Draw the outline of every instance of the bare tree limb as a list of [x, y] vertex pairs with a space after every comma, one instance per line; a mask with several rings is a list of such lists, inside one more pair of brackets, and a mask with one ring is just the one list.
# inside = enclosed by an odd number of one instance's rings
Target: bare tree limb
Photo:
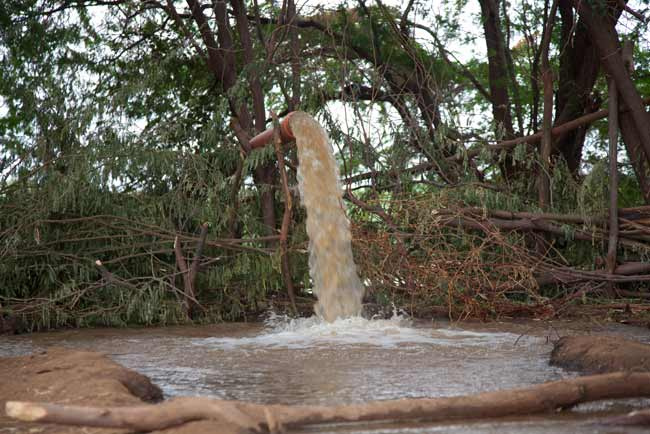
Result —
[[544, 32], [541, 49], [542, 66], [541, 71], [544, 91], [542, 133], [541, 150], [540, 154], [541, 164], [538, 180], [539, 205], [542, 210], [546, 210], [550, 206], [551, 192], [550, 185], [551, 155], [553, 142], [552, 131], [553, 91], [553, 76], [549, 61], [549, 49], [552, 31], [556, 12], [558, 5], [558, 0], [554, 0], [547, 18], [546, 28]]
[[295, 291], [291, 274], [288, 253], [288, 234], [291, 221], [292, 205], [292, 199], [288, 184], [287, 176], [284, 161], [284, 155], [282, 151], [282, 141], [280, 135], [280, 125], [277, 117], [274, 112], [271, 112], [274, 124], [273, 140], [281, 178], [284, 197], [285, 201], [284, 206], [284, 211], [281, 228], [280, 239], [281, 261], [282, 273], [290, 300], [294, 313], [298, 313], [295, 301]]

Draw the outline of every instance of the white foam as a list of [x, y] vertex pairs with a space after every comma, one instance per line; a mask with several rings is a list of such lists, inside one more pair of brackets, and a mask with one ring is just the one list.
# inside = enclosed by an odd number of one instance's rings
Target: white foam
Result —
[[229, 349], [282, 348], [296, 349], [326, 346], [344, 346], [357, 345], [387, 347], [420, 345], [429, 346], [491, 346], [501, 343], [515, 343], [517, 335], [509, 333], [485, 333], [462, 330], [413, 327], [407, 317], [395, 314], [391, 319], [367, 319], [360, 317], [350, 317], [329, 323], [317, 317], [292, 319], [272, 314], [265, 322], [266, 330], [254, 336], [234, 338], [226, 337], [217, 337], [192, 340], [194, 344], [203, 345], [225, 350]]

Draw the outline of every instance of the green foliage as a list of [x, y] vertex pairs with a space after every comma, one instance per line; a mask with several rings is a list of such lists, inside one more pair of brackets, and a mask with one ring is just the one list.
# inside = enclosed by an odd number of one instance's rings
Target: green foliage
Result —
[[[23, 317], [25, 323], [36, 329], [63, 326], [149, 324], [168, 324], [187, 321], [180, 303], [183, 284], [177, 269], [172, 246], [176, 235], [193, 236], [195, 240], [182, 243], [185, 254], [191, 261], [200, 222], [210, 222], [210, 238], [222, 236], [226, 229], [225, 212], [231, 186], [214, 162], [214, 155], [203, 156], [166, 150], [139, 151], [138, 159], [129, 158], [129, 164], [140, 164], [138, 182], [149, 186], [146, 190], [117, 186], [111, 171], [106, 169], [96, 157], [78, 155], [67, 163], [68, 170], [65, 175], [53, 170], [38, 183], [31, 180], [17, 180], [7, 186], [0, 198], [0, 224], [3, 229], [0, 239], [0, 284], [5, 312]], [[197, 319], [238, 320], [263, 309], [268, 299], [283, 293], [283, 285], [276, 259], [264, 244], [251, 241], [245, 246], [259, 249], [258, 253], [207, 245], [204, 253], [206, 258], [215, 258], [202, 268], [196, 285], [198, 299], [206, 308]], [[257, 201], [246, 201], [241, 211], [243, 228], [259, 229]], [[101, 261], [114, 277], [107, 278], [94, 263]], [[158, 173], [165, 173], [166, 180], [151, 186]], [[112, 152], [129, 150], [113, 145]], [[241, 195], [248, 196], [255, 194], [246, 188]], [[244, 237], [256, 236], [245, 229]]]
[[[0, 313], [22, 316], [30, 329], [93, 325], [166, 324], [187, 321], [173, 244], [176, 235], [189, 262], [193, 259], [201, 224], [209, 222], [209, 240], [195, 290], [202, 309], [195, 320], [243, 320], [286, 298], [277, 245], [257, 239], [269, 234], [262, 223], [261, 193], [273, 192], [279, 222], [284, 208], [276, 180], [264, 185], [252, 174], [259, 167], [271, 167], [276, 157], [272, 146], [244, 155], [230, 124], [232, 117], [254, 117], [250, 78], [259, 78], [266, 110], [285, 111], [294, 90], [294, 73], [299, 69], [300, 108], [316, 115], [330, 134], [343, 178], [364, 175], [350, 186], [359, 198], [378, 207], [393, 220], [390, 226], [376, 208], [350, 207], [352, 223], [363, 235], [356, 247], [363, 276], [375, 279], [388, 252], [401, 246], [394, 228], [415, 233], [422, 242], [410, 241], [408, 255], [422, 268], [457, 258], [477, 264], [501, 264], [509, 249], [496, 242], [482, 250], [484, 238], [454, 230], [437, 231], [438, 210], [464, 207], [539, 212], [536, 185], [540, 165], [535, 147], [523, 144], [501, 155], [488, 150], [486, 137], [501, 138], [506, 132], [492, 120], [492, 102], [476, 86], [492, 91], [479, 11], [469, 1], [448, 1], [425, 8], [418, 4], [404, 20], [403, 9], [365, 2], [300, 11], [295, 51], [287, 27], [276, 25], [281, 9], [277, 3], [247, 4], [249, 16], [259, 7], [262, 21], [250, 20], [254, 61], [246, 63], [240, 35], [232, 18], [235, 82], [226, 90], [222, 78], [195, 49], [194, 42], [206, 52], [205, 41], [181, 2], [172, 2], [183, 15], [184, 27], [153, 3], [132, 2], [98, 7], [53, 0], [8, 0], [0, 6]], [[524, 0], [500, 4], [503, 36], [509, 45], [513, 71], [492, 81], [510, 93], [512, 119], [516, 91], [519, 96], [523, 129], [516, 134], [529, 134], [541, 118], [537, 55], [545, 20], [543, 3]], [[598, 122], [588, 133], [579, 173], [571, 173], [560, 156], [553, 156], [551, 212], [591, 217], [603, 215], [607, 208], [606, 123]], [[455, 291], [464, 302], [496, 310], [469, 281], [442, 273], [416, 289], [431, 306], [449, 302], [445, 295]], [[403, 252], [389, 260], [396, 268], [393, 276], [374, 281], [371, 299], [381, 305], [413, 303], [412, 269], [400, 268]], [[603, 251], [603, 244], [571, 240], [577, 227], [567, 227], [549, 254], [549, 259], [591, 270]], [[290, 244], [292, 275], [308, 296], [310, 285], [305, 250], [304, 211], [294, 205]], [[638, 22], [620, 31], [636, 42], [634, 83], [642, 96], [650, 92], [646, 24]], [[622, 157], [619, 206], [638, 206], [644, 202], [629, 160]], [[519, 268], [503, 268], [503, 272], [487, 268], [467, 275], [486, 285], [479, 272], [495, 280], [508, 278], [525, 281], [531, 277]], [[556, 24], [551, 41], [551, 66], [559, 80], [562, 27]], [[518, 248], [530, 248], [531, 239], [513, 232], [498, 239]], [[509, 289], [507, 297], [525, 303], [541, 295]], [[514, 180], [504, 180], [502, 165], [512, 161], [520, 170]], [[600, 77], [590, 98], [599, 104], [598, 95], [606, 95], [606, 81]], [[641, 253], [622, 250], [627, 259], [639, 260]], [[481, 153], [471, 161], [465, 156], [476, 148]], [[584, 231], [598, 232], [601, 228], [585, 224]], [[96, 261], [100, 259], [110, 274], [103, 274]], [[230, 244], [224, 241], [233, 237], [247, 240]], [[288, 151], [287, 160], [295, 163], [295, 152]], [[376, 245], [359, 246], [377, 236]], [[440, 235], [438, 245], [427, 233]], [[421, 164], [426, 170], [406, 171]], [[295, 186], [295, 173], [290, 172], [290, 184]], [[573, 95], [579, 103], [588, 95]]]

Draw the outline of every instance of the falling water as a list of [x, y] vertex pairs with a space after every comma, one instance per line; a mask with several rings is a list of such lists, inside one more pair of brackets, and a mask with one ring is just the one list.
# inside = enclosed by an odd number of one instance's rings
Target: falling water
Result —
[[306, 226], [309, 239], [309, 268], [314, 292], [319, 299], [314, 308], [317, 315], [330, 322], [342, 318], [360, 315], [364, 288], [357, 274], [351, 248], [351, 232], [342, 201], [342, 190], [338, 178], [339, 172], [328, 137], [319, 124], [309, 115], [303, 112], [296, 112], [291, 117], [289, 123], [295, 137], [298, 152], [299, 166], [297, 175], [302, 204], [307, 209], [307, 219]]

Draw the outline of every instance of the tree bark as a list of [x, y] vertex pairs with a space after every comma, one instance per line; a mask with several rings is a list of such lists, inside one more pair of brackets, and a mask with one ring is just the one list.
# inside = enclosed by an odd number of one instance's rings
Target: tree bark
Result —
[[[192, 19], [198, 28], [206, 51], [196, 48], [200, 53], [206, 53], [206, 63], [220, 89], [227, 97], [230, 109], [238, 124], [238, 128], [245, 133], [237, 135], [241, 146], [245, 152], [249, 152], [246, 135], [265, 130], [265, 112], [263, 91], [257, 70], [253, 65], [255, 60], [245, 7], [242, 0], [232, 0], [232, 4], [236, 25], [244, 55], [244, 64], [250, 68], [248, 79], [252, 96], [253, 116], [252, 120], [247, 101], [236, 101], [228, 92], [236, 85], [239, 73], [237, 60], [235, 56], [236, 48], [225, 2], [213, 0], [212, 7], [217, 28], [216, 36], [202, 8], [201, 3], [196, 0], [186, 0], [191, 12]], [[266, 235], [274, 235], [276, 224], [274, 195], [271, 187], [275, 184], [276, 174], [275, 167], [271, 162], [254, 170], [254, 181], [260, 190], [261, 200], [261, 213]], [[169, 14], [179, 23], [180, 18], [173, 8], [167, 8]]]
[[618, 139], [618, 96], [617, 87], [615, 81], [611, 79], [609, 81], [609, 115], [608, 119], [609, 139], [609, 188], [610, 192], [609, 197], [609, 234], [607, 258], [607, 271], [612, 274], [616, 268], [617, 248], [619, 231], [618, 222], [618, 169], [617, 160], [618, 149], [617, 145]]
[[510, 110], [510, 100], [507, 85], [507, 80], [508, 74], [504, 40], [501, 28], [499, 12], [499, 0], [479, 0], [481, 7], [484, 32], [487, 50], [489, 83], [490, 93], [492, 97], [492, 110], [495, 123], [502, 128], [506, 138], [510, 138], [514, 136], [514, 132]]
[[[505, 46], [499, 13], [499, 0], [479, 0], [481, 6], [482, 18], [488, 58], [488, 74], [490, 94], [492, 98], [492, 110], [495, 127], [495, 135], [498, 140], [503, 138], [508, 139], [514, 137], [514, 131], [510, 106], [510, 98], [508, 88], [508, 75], [506, 50], [510, 48]], [[507, 155], [505, 160], [500, 168], [505, 180], [511, 179], [515, 173], [515, 165], [511, 156]]]
[[[263, 90], [259, 78], [258, 69], [255, 65], [255, 59], [245, 4], [242, 0], [231, 0], [231, 4], [235, 17], [236, 27], [243, 50], [244, 63], [252, 99], [254, 118], [254, 125], [241, 125], [245, 131], [258, 133], [263, 132], [266, 128], [265, 105]], [[260, 189], [262, 217], [267, 236], [275, 233], [276, 226], [275, 199], [273, 188], [276, 184], [277, 172], [274, 163], [268, 163], [254, 170], [254, 180]], [[215, 2], [215, 4], [223, 4], [225, 9], [225, 2]]]
[[552, 128], [553, 94], [553, 75], [549, 61], [549, 49], [552, 31], [554, 25], [555, 15], [557, 9], [558, 1], [554, 0], [548, 16], [544, 36], [541, 47], [541, 54], [542, 66], [541, 71], [544, 93], [544, 97], [542, 131], [542, 136], [540, 154], [540, 171], [538, 179], [538, 192], [540, 209], [545, 210], [550, 207], [551, 193], [550, 179], [551, 177], [551, 154], [553, 143]]
[[300, 50], [300, 41], [299, 41], [297, 29], [294, 23], [297, 15], [296, 10], [295, 0], [288, 0], [287, 5], [287, 24], [289, 26], [289, 42], [291, 53], [291, 69], [292, 75], [291, 79], [292, 87], [292, 91], [291, 98], [287, 101], [288, 111], [293, 111], [298, 110], [301, 99], [301, 73]]
[[[598, 108], [598, 104], [592, 94], [599, 70], [599, 60], [596, 49], [589, 36], [583, 20], [579, 18], [576, 24], [571, 0], [559, 0], [559, 8], [562, 21], [561, 26], [559, 78], [558, 83], [555, 125], [560, 125], [594, 111]], [[554, 147], [554, 152], [563, 156], [571, 173], [577, 176], [582, 158], [582, 152], [588, 124], [559, 136]]]
[[622, 111], [619, 116], [619, 120], [622, 138], [625, 145], [628, 157], [632, 165], [644, 199], [645, 204], [650, 205], [650, 160], [647, 156], [642, 147], [642, 143], [633, 121], [630, 113]]
[[644, 107], [643, 101], [633, 83], [620, 53], [620, 48], [618, 36], [614, 27], [608, 23], [604, 17], [595, 12], [586, 1], [574, 0], [575, 6], [584, 20], [592, 40], [597, 48], [603, 68], [615, 82], [622, 101], [630, 111], [631, 118], [637, 131], [643, 151], [647, 159], [650, 157], [650, 118]]
[[[612, 21], [596, 13], [586, 2], [574, 1], [583, 21], [584, 21], [590, 36], [598, 50], [599, 56], [604, 69], [616, 84], [620, 99], [625, 107], [625, 111], [620, 113], [620, 126], [623, 139], [636, 176], [646, 203], [650, 204], [650, 127], [650, 117], [646, 111], [642, 100], [631, 79], [629, 70], [631, 59], [623, 59], [617, 34]], [[615, 11], [620, 10], [620, 5], [617, 1]]]

